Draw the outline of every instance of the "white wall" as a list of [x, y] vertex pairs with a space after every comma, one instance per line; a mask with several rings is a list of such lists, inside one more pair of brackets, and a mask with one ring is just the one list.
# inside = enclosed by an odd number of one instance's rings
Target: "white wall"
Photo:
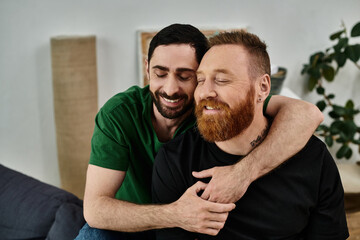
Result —
[[[339, 29], [342, 19], [349, 28], [359, 21], [360, 0], [354, 0], [272, 0], [262, 0], [244, 1], [236, 0], [218, 1], [212, 0], [154, 1], [126, 0], [76, 0], [0, 0], [0, 163], [55, 185], [60, 185], [57, 163], [51, 71], [50, 47], [49, 40], [52, 36], [65, 35], [80, 35], [95, 34], [97, 38], [99, 97], [99, 106], [103, 105], [107, 99], [116, 93], [140, 82], [137, 65], [137, 54], [136, 31], [140, 29], [163, 27], [176, 22], [189, 23], [198, 27], [229, 26], [248, 26], [250, 31], [256, 33], [268, 43], [272, 63], [288, 67], [288, 74], [285, 84], [304, 99], [314, 102], [318, 97], [313, 93], [309, 94], [305, 89], [305, 80], [300, 74], [303, 63], [307, 62], [311, 53], [329, 46], [328, 36]], [[341, 88], [343, 96], [337, 96], [340, 102], [360, 91], [359, 72], [350, 64], [342, 74], [344, 85], [331, 86], [332, 90]], [[356, 101], [359, 106], [359, 96]]]

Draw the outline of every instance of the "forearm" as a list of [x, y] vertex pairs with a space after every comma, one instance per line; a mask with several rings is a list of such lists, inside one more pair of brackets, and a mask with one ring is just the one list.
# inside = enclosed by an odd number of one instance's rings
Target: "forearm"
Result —
[[92, 227], [101, 229], [105, 229], [124, 232], [134, 232], [145, 231], [147, 230], [172, 227], [171, 216], [174, 214], [171, 214], [169, 205], [156, 205], [152, 204], [146, 205], [136, 204], [104, 196], [105, 197], [100, 197], [96, 200], [84, 206], [84, 213], [87, 223]]
[[238, 167], [242, 167], [249, 170], [250, 178], [251, 182], [260, 177], [266, 174], [278, 166], [301, 150], [305, 145], [323, 119], [323, 115], [315, 105], [306, 102], [297, 100], [291, 100], [291, 104], [287, 104], [279, 109], [275, 114], [275, 117], [269, 130], [268, 134], [262, 143], [240, 162]]

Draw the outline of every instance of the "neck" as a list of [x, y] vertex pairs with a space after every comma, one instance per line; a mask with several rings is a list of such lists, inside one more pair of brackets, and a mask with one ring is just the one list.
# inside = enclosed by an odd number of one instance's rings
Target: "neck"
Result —
[[214, 142], [218, 147], [225, 152], [235, 155], [242, 155], [244, 156], [248, 154], [261, 143], [266, 136], [269, 128], [269, 124], [267, 119], [261, 113], [261, 116], [255, 117], [254, 115], [254, 119], [250, 126], [241, 133], [235, 137], [225, 141], [219, 142]]
[[172, 139], [176, 131], [183, 121], [191, 114], [192, 110], [191, 108], [188, 112], [187, 112], [181, 116], [175, 119], [171, 119], [163, 117], [159, 112], [156, 107], [154, 103], [153, 105], [152, 117], [152, 124], [153, 126], [157, 136], [160, 142], [166, 142]]

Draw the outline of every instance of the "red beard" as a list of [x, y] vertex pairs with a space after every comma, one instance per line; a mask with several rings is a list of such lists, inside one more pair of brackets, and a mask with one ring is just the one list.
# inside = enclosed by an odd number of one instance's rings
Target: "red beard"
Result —
[[[196, 105], [195, 110], [195, 114], [197, 118], [197, 123], [200, 133], [206, 141], [213, 142], [221, 141], [225, 141], [230, 139], [238, 135], [242, 132], [249, 127], [254, 117], [254, 87], [251, 87], [244, 101], [243, 101], [233, 109], [230, 109], [229, 105], [225, 103], [219, 101], [213, 100], [202, 100]], [[222, 110], [220, 114], [204, 115], [203, 112], [206, 105], [215, 109], [220, 109]]]

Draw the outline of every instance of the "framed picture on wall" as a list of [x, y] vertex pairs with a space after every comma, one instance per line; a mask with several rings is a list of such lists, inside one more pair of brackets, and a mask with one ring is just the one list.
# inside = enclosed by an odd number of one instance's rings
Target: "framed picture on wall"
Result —
[[[145, 86], [149, 84], [146, 74], [146, 70], [145, 61], [147, 58], [148, 51], [149, 45], [152, 39], [156, 34], [159, 30], [140, 30], [142, 31], [138, 31], [138, 44], [139, 48], [138, 51], [139, 55], [138, 60], [139, 58], [139, 64], [140, 86]], [[232, 28], [227, 28], [221, 27], [223, 28], [218, 28], [200, 29], [201, 32], [208, 38], [215, 35], [219, 34], [221, 32], [240, 30], [244, 30], [248, 29], [246, 27]]]

